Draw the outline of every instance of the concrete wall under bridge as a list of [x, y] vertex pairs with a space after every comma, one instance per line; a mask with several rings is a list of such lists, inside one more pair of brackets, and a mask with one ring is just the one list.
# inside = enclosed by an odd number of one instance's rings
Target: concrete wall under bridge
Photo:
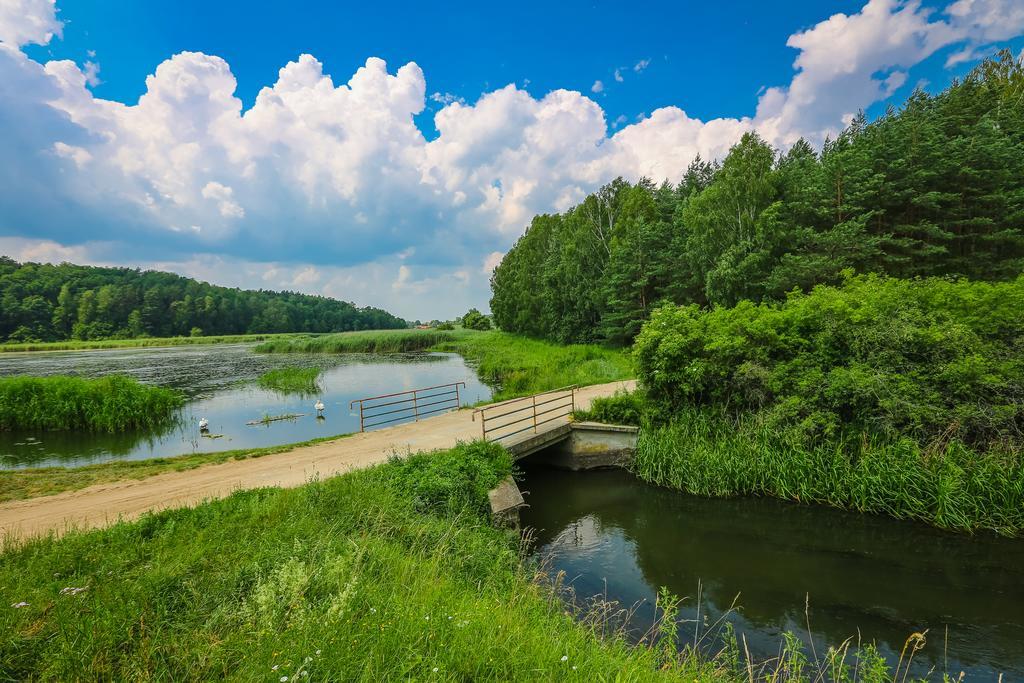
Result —
[[[532, 456], [532, 460], [555, 467], [578, 471], [598, 468], [625, 467], [631, 463], [635, 453], [638, 431], [638, 427], [587, 422], [571, 422], [518, 440], [506, 446], [516, 460]], [[519, 489], [512, 477], [508, 477], [489, 493], [493, 517], [502, 524], [518, 526], [520, 508], [526, 504]]]

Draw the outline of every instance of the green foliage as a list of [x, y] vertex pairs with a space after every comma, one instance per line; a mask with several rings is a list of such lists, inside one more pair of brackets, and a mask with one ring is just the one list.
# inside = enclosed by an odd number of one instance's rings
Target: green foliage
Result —
[[318, 393], [321, 389], [318, 382], [319, 378], [323, 371], [321, 368], [309, 367], [287, 366], [287, 367], [270, 370], [259, 377], [258, 383], [261, 387], [286, 394], [312, 395]]
[[459, 335], [451, 341], [439, 344], [435, 350], [459, 353], [474, 365], [478, 375], [486, 382], [497, 386], [498, 390], [493, 397], [496, 401], [572, 385], [587, 385], [605, 383], [632, 377], [632, 369], [628, 356], [622, 351], [594, 345], [574, 345], [564, 346], [495, 331]]
[[81, 341], [114, 338], [192, 336], [255, 333], [318, 332], [398, 328], [406, 328], [406, 322], [376, 308], [358, 308], [350, 303], [325, 297], [286, 292], [252, 291], [215, 286], [169, 273], [123, 268], [102, 268], [65, 263], [58, 265], [18, 262], [0, 255], [0, 340], [29, 343], [75, 339]]
[[392, 480], [397, 488], [412, 497], [419, 511], [446, 514], [454, 514], [467, 510], [482, 517], [490, 512], [487, 492], [512, 473], [512, 459], [507, 450], [497, 444], [478, 441], [469, 443], [461, 443], [451, 450], [435, 453], [415, 453], [405, 458], [393, 457], [394, 472]]
[[435, 329], [439, 331], [450, 331], [455, 329], [454, 325], [450, 322], [442, 322], [435, 326]]
[[719, 165], [695, 159], [676, 186], [642, 179], [634, 186], [617, 179], [563, 214], [538, 216], [493, 272], [491, 309], [496, 323], [503, 330], [561, 341], [630, 343], [653, 308], [662, 303], [732, 306], [743, 300], [781, 300], [795, 288], [808, 292], [816, 284], [839, 284], [846, 269], [904, 277], [953, 276], [995, 281], [1012, 279], [1024, 270], [1024, 66], [1005, 51], [934, 97], [917, 90], [903, 106], [869, 123], [861, 116], [818, 153], [802, 139], [782, 155], [753, 133], [746, 134]]
[[[149, 515], [99, 531], [35, 540], [0, 554], [0, 580], [8, 605], [24, 602], [28, 606], [0, 610], [0, 670], [10, 680], [407, 680], [574, 680], [683, 681], [728, 679], [726, 673], [691, 656], [660, 669], [656, 653], [569, 617], [562, 602], [533, 581], [534, 569], [519, 563], [517, 537], [490, 527], [474, 514], [423, 514], [420, 497], [402, 489], [405, 483], [444, 476], [441, 469], [419, 478], [410, 469], [430, 466], [423, 457], [411, 465], [389, 464], [292, 489], [269, 488], [239, 492], [224, 500]], [[482, 488], [495, 471], [483, 468], [454, 475], [473, 479], [470, 489]]]
[[82, 430], [114, 433], [166, 424], [183, 401], [179, 393], [164, 388], [146, 385], [130, 377], [114, 375], [94, 379], [66, 376], [37, 377], [19, 376], [0, 378], [0, 430]]
[[622, 391], [608, 397], [597, 397], [592, 400], [589, 410], [574, 412], [574, 419], [581, 421], [592, 421], [606, 424], [639, 426], [645, 422], [645, 415], [647, 407], [643, 394], [636, 392], [626, 392]]
[[850, 445], [839, 442], [808, 446], [802, 439], [780, 432], [751, 415], [735, 418], [715, 408], [683, 408], [668, 427], [642, 429], [633, 466], [636, 473], [649, 482], [699, 495], [712, 496], [760, 495], [918, 520], [947, 529], [968, 532], [986, 530], [1006, 535], [1024, 534], [1024, 454], [995, 451], [980, 453], [955, 440], [930, 450], [909, 439], [862, 438], [855, 445], [857, 456], [850, 456]]
[[460, 320], [463, 327], [467, 329], [482, 331], [487, 331], [492, 329], [492, 325], [490, 319], [482, 314], [475, 308], [471, 308]]
[[421, 351], [455, 338], [453, 334], [431, 330], [397, 330], [393, 331], [359, 332], [323, 336], [291, 339], [285, 338], [269, 341], [256, 347], [254, 351], [266, 353], [391, 353]]
[[937, 448], [954, 437], [977, 448], [1024, 449], [1024, 316], [1024, 277], [1002, 285], [937, 279], [901, 280], [871, 276], [853, 276], [840, 287], [818, 286], [809, 294], [794, 293], [782, 304], [741, 303], [735, 307], [702, 310], [695, 306], [665, 306], [654, 313], [633, 347], [639, 376], [656, 410], [666, 417], [688, 406], [719, 405], [734, 414], [750, 411], [772, 428], [793, 431], [809, 442], [845, 438], [854, 443], [862, 432], [896, 438], [906, 435]]

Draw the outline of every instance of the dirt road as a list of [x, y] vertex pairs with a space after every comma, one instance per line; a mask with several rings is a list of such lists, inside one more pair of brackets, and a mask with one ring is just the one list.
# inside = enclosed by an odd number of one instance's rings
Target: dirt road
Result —
[[[0, 504], [0, 534], [8, 541], [53, 531], [60, 533], [70, 528], [105, 526], [120, 519], [132, 519], [148, 511], [195, 504], [208, 499], [226, 496], [237, 490], [271, 486], [291, 487], [300, 485], [315, 477], [324, 478], [385, 461], [393, 453], [404, 454], [452, 447], [458, 442], [479, 438], [480, 424], [472, 421], [472, 410], [464, 409], [423, 420], [257, 458], [210, 465], [187, 471], [166, 473], [139, 480], [127, 480], [103, 484], [49, 496]], [[617, 390], [635, 388], [634, 380], [586, 387], [576, 392], [577, 407], [586, 409], [594, 397], [611, 395]]]

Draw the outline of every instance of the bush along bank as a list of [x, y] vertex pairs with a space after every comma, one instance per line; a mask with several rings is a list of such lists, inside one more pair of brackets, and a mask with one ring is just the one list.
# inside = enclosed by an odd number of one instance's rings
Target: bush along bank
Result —
[[[857, 275], [838, 287], [820, 287], [775, 305], [743, 303], [731, 308], [664, 307], [656, 311], [636, 340], [634, 356], [643, 387], [643, 429], [635, 465], [637, 474], [651, 482], [702, 495], [765, 495], [921, 520], [944, 528], [961, 531], [988, 530], [1007, 535], [1024, 533], [1024, 317], [1024, 278], [1002, 285], [938, 279], [902, 280]], [[602, 410], [626, 410], [638, 399], [612, 399]]]

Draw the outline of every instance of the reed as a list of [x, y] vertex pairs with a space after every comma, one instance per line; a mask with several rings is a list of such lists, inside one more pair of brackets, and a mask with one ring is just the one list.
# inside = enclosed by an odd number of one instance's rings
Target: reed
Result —
[[455, 336], [451, 333], [428, 330], [385, 330], [344, 333], [316, 337], [294, 338], [290, 339], [286, 338], [271, 340], [257, 346], [255, 351], [265, 353], [395, 353], [421, 351], [450, 340]]
[[922, 521], [942, 528], [964, 532], [989, 531], [1008, 536], [1024, 533], [1024, 454], [1012, 451], [976, 451], [955, 440], [925, 449], [909, 438], [891, 439], [864, 437], [857, 443], [832, 442], [809, 447], [799, 435], [790, 437], [751, 418], [732, 418], [717, 410], [691, 408], [680, 411], [669, 426], [642, 429], [633, 468], [637, 475], [649, 482], [698, 495], [713, 496], [759, 495]]
[[268, 371], [259, 377], [258, 383], [261, 387], [284, 394], [299, 394], [305, 396], [313, 395], [321, 391], [319, 379], [323, 371], [321, 368], [311, 367], [288, 366]]
[[166, 424], [183, 402], [183, 397], [177, 392], [164, 388], [143, 384], [130, 377], [114, 375], [92, 379], [69, 376], [36, 377], [20, 376], [0, 378], [0, 430], [79, 430], [114, 433], [128, 430], [151, 428]]

